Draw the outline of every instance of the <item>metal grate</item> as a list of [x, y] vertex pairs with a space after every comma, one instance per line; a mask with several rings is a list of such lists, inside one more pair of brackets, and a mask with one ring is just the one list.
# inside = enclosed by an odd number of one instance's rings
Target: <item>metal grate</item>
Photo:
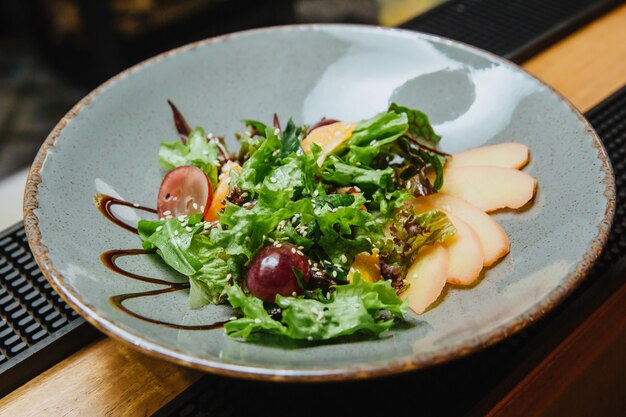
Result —
[[[69, 332], [85, 322], [57, 294], [40, 271], [30, 251], [22, 224], [20, 223], [0, 234], [0, 376], [0, 395], [42, 371], [33, 367], [33, 376], [26, 369], [20, 369], [20, 375], [16, 373], [18, 363], [47, 346], [55, 338], [50, 338], [51, 335]], [[59, 351], [67, 351], [71, 344], [67, 344]], [[78, 341], [77, 348], [90, 339]], [[54, 359], [55, 354], [49, 357]]]
[[517, 62], [521, 62], [617, 5], [624, 2], [620, 0], [493, 0], [452, 0], [436, 8], [405, 23], [401, 27], [434, 34], [458, 40], [492, 52]]

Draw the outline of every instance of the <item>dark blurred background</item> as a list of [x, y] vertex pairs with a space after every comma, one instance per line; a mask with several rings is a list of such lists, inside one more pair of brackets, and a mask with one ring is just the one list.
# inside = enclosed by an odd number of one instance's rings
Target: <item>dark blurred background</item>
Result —
[[150, 56], [193, 41], [221, 34], [250, 28], [295, 23], [320, 22], [341, 22], [396, 25], [443, 0], [139, 0], [0, 0], [0, 180], [31, 163], [41, 143], [60, 118], [85, 94], [116, 73]]

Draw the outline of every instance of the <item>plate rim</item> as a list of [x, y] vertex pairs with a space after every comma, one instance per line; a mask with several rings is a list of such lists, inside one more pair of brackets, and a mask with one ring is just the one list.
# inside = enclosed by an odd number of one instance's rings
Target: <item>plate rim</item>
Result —
[[[34, 258], [45, 277], [60, 296], [75, 310], [92, 325], [107, 335], [127, 345], [151, 356], [203, 371], [223, 375], [255, 380], [298, 382], [318, 382], [362, 379], [402, 373], [425, 368], [470, 354], [492, 345], [518, 332], [559, 305], [582, 281], [598, 259], [608, 239], [615, 212], [616, 196], [614, 172], [604, 145], [591, 125], [569, 100], [552, 87], [509, 60], [471, 45], [439, 36], [404, 29], [356, 24], [296, 24], [246, 30], [201, 40], [178, 47], [147, 59], [132, 66], [107, 80], [79, 101], [58, 123], [47, 137], [40, 148], [29, 171], [25, 189], [23, 209], [25, 231]], [[82, 108], [88, 106], [95, 97], [119, 80], [153, 63], [177, 54], [216, 42], [222, 42], [234, 38], [268, 32], [303, 30], [359, 30], [392, 34], [429, 40], [459, 47], [516, 69], [552, 91], [581, 120], [592, 140], [592, 146], [596, 149], [604, 177], [602, 181], [606, 206], [602, 221], [596, 225], [598, 232], [589, 242], [587, 252], [576, 264], [574, 270], [563, 279], [562, 283], [547, 293], [543, 299], [524, 312], [484, 333], [434, 352], [415, 353], [409, 358], [334, 368], [300, 369], [265, 367], [261, 365], [245, 365], [199, 357], [149, 340], [116, 324], [114, 320], [104, 317], [66, 285], [64, 277], [55, 267], [48, 255], [48, 247], [43, 244], [37, 215], [34, 211], [39, 208], [38, 190], [42, 180], [41, 172], [48, 154], [68, 122], [78, 115]]]

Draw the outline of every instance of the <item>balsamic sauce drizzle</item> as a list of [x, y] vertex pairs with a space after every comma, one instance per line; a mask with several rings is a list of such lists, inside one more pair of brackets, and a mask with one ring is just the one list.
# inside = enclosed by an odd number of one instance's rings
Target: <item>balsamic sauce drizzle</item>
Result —
[[[166, 286], [164, 288], [142, 292], [114, 295], [109, 298], [110, 302], [118, 309], [136, 318], [152, 323], [176, 329], [193, 330], [209, 330], [223, 327], [226, 321], [213, 323], [204, 325], [185, 325], [166, 322], [148, 317], [142, 315], [131, 310], [122, 303], [127, 300], [135, 298], [149, 297], [181, 290], [188, 289], [190, 285], [189, 283], [177, 283], [155, 278], [147, 277], [125, 270], [116, 264], [116, 259], [120, 257], [153, 254], [157, 251], [153, 249], [149, 250], [141, 249], [114, 249], [103, 252], [100, 256], [100, 259], [103, 264], [112, 271], [132, 279], [153, 284]], [[111, 206], [116, 205], [122, 205], [149, 212], [156, 213], [157, 211], [151, 208], [137, 205], [103, 194], [96, 194], [94, 199], [99, 210], [106, 218], [115, 224], [133, 233], [138, 233], [137, 229], [127, 224], [117, 217], [111, 210]]]
[[133, 233], [138, 233], [137, 228], [129, 225], [120, 219], [112, 212], [111, 207], [117, 205], [125, 206], [152, 213], [157, 213], [157, 210], [152, 208], [138, 205], [107, 195], [99, 193], [94, 196], [94, 200], [100, 212], [109, 220], [115, 224]]

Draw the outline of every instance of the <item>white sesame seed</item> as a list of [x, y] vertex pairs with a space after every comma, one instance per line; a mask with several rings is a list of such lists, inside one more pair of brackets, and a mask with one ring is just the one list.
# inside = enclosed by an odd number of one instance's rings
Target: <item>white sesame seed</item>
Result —
[[319, 195], [319, 191], [317, 189], [313, 192], [313, 196], [318, 196]]
[[260, 324], [261, 322], [262, 321], [258, 318], [257, 317], [254, 321], [256, 324]]
[[237, 320], [237, 317], [233, 316], [229, 318], [230, 321]]
[[300, 250], [303, 250], [305, 248], [302, 246], [298, 246], [296, 247]]
[[192, 205], [192, 206], [194, 209], [198, 209], [198, 204], [194, 202]]
[[277, 182], [277, 179], [274, 177], [270, 177], [270, 182], [275, 183]]
[[179, 235], [179, 231], [177, 230], [175, 230], [174, 233], [175, 236], [178, 236]]
[[301, 251], [299, 250], [295, 252], [297, 253], [297, 254], [301, 256], [304, 256], [304, 253]]
[[183, 215], [181, 215], [176, 218], [181, 222], [185, 220], [187, 216]]
[[297, 294], [294, 290], [294, 292], [292, 292], [292, 296], [295, 297], [297, 296]]
[[270, 237], [266, 239], [271, 243], [273, 243], [276, 241], [272, 238]]
[[165, 219], [165, 217], [163, 217], [159, 218], [160, 221], [164, 221]]
[[347, 263], [348, 261], [347, 257], [344, 255], [343, 254], [340, 258], [341, 262], [343, 263]]
[[203, 205], [200, 206], [200, 211], [204, 212], [205, 206]]
[[192, 230], [192, 228], [188, 226], [186, 228], [185, 226], [185, 230], [188, 232], [191, 232]]
[[169, 210], [167, 210], [163, 212], [163, 215], [168, 216], [166, 215], [171, 215], [171, 211]]
[[337, 276], [337, 271], [334, 270], [332, 273], [332, 275], [335, 279]]
[[272, 156], [276, 156], [280, 153], [280, 149], [279, 151], [278, 149], [272, 152]]
[[212, 139], [214, 136], [214, 134], [212, 133], [208, 133], [207, 136], [208, 139]]
[[157, 232], [160, 232], [163, 228], [162, 224], [160, 227], [159, 225], [156, 229]]
[[210, 228], [212, 224], [210, 223], [204, 223], [203, 227], [205, 231], [206, 230]]
[[296, 249], [295, 248], [291, 248], [291, 252], [292, 254], [296, 254]]
[[141, 206], [137, 203], [133, 203], [133, 207], [137, 208], [137, 207]]
[[274, 245], [278, 248], [282, 247], [282, 244], [281, 243], [277, 243]]
[[274, 133], [276, 135], [278, 135], [280, 133], [280, 129], [279, 128], [275, 128]]

